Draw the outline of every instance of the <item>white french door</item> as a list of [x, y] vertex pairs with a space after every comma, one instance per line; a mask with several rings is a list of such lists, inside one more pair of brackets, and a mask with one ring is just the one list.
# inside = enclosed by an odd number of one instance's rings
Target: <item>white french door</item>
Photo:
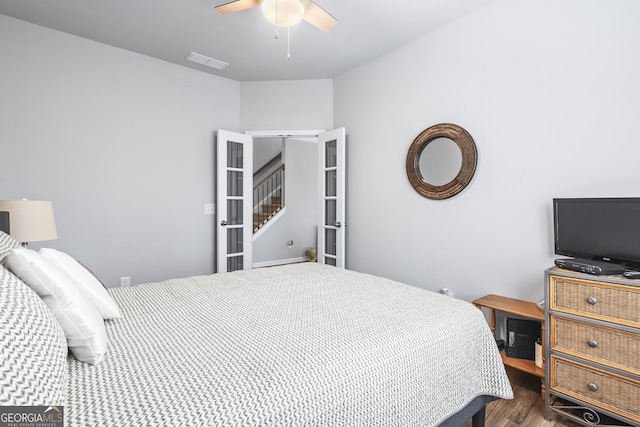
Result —
[[318, 245], [318, 262], [344, 268], [345, 264], [345, 190], [346, 132], [344, 127], [318, 135], [319, 179], [319, 186]]
[[247, 269], [252, 269], [253, 193], [253, 138], [249, 135], [222, 130], [218, 130], [217, 143], [217, 272], [223, 272]]

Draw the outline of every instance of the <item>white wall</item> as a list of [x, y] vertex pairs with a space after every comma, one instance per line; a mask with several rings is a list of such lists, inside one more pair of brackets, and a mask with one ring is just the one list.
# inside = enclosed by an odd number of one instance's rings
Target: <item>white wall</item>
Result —
[[[467, 300], [491, 292], [535, 300], [542, 295], [542, 270], [552, 264], [551, 198], [579, 196], [638, 196], [639, 173], [635, 123], [640, 111], [640, 59], [636, 53], [640, 32], [640, 2], [633, 0], [499, 0], [485, 8], [335, 79], [287, 82], [234, 82], [26, 23], [0, 15], [0, 198], [53, 199], [60, 239], [43, 245], [65, 250], [90, 266], [109, 285], [116, 285], [120, 276], [130, 275], [134, 283], [213, 271], [213, 217], [203, 215], [203, 204], [213, 200], [213, 143], [215, 130], [330, 129], [345, 125], [348, 136], [348, 267], [374, 273], [435, 290], [445, 286]], [[405, 156], [412, 139], [427, 126], [443, 122], [455, 122], [468, 130], [478, 144], [479, 162], [475, 178], [463, 193], [447, 201], [431, 201], [416, 194], [405, 176]]]
[[182, 276], [212, 273], [214, 263], [214, 216], [204, 216], [204, 204], [214, 202], [214, 135], [217, 128], [240, 130], [240, 87], [239, 83], [27, 23], [0, 15], [0, 191], [0, 199], [23, 198], [53, 200], [59, 239], [32, 247], [49, 246], [68, 252], [90, 267], [109, 286], [119, 285], [119, 276], [130, 276], [133, 284]]
[[[117, 286], [121, 276], [130, 276], [133, 284], [176, 277], [213, 272], [215, 252], [214, 216], [204, 216], [204, 204], [213, 202], [215, 177], [214, 163], [215, 131], [220, 128], [236, 131], [287, 129], [331, 129], [333, 119], [333, 84], [331, 80], [239, 83], [24, 22], [0, 14], [0, 94], [0, 199], [23, 198], [53, 200], [59, 237], [56, 241], [31, 244], [35, 248], [49, 246], [69, 252], [91, 268], [109, 286]], [[276, 233], [274, 242], [286, 238]], [[298, 243], [309, 239], [301, 237], [293, 239]]]
[[[470, 300], [490, 292], [534, 301], [543, 296], [543, 270], [553, 264], [551, 199], [555, 197], [639, 196], [640, 171], [637, 123], [640, 111], [640, 57], [637, 53], [640, 36], [640, 2], [633, 0], [500, 0], [334, 80], [334, 125], [348, 128], [348, 266], [433, 290], [448, 287], [459, 297]], [[479, 160], [476, 175], [465, 191], [450, 200], [434, 201], [422, 197], [412, 189], [405, 172], [406, 153], [413, 139], [425, 128], [441, 122], [458, 123], [470, 133], [478, 146]]]
[[328, 79], [321, 80], [241, 82], [241, 90], [240, 103], [241, 109], [240, 122], [243, 130], [309, 130], [322, 129], [329, 130], [333, 128], [333, 81]]
[[[316, 245], [315, 229], [317, 214], [316, 202], [317, 182], [317, 145], [301, 141], [287, 140], [285, 173], [286, 179], [285, 215], [254, 242], [253, 262], [258, 264], [304, 257], [309, 246]], [[333, 80], [322, 80], [243, 82], [241, 86], [241, 125], [243, 130], [333, 130]], [[254, 145], [265, 143], [264, 139], [254, 139]], [[291, 240], [295, 241], [293, 247], [288, 247], [286, 243]], [[254, 146], [254, 152], [260, 150]]]

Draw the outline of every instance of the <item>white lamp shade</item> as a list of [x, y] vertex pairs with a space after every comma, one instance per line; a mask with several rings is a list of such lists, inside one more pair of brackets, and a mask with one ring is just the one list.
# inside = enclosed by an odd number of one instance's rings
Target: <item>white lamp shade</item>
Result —
[[300, 22], [304, 13], [304, 7], [299, 0], [266, 0], [262, 5], [263, 13], [268, 22], [279, 27], [290, 27]]
[[19, 242], [32, 242], [52, 240], [57, 239], [57, 234], [53, 209], [52, 202], [48, 201], [16, 200], [0, 200], [0, 211], [5, 211], [9, 212], [9, 233], [13, 238]]

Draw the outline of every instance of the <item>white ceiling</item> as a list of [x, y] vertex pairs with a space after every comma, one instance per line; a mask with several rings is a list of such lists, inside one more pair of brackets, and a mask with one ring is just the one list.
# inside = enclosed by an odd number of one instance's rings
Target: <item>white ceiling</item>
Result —
[[[0, 0], [0, 14], [6, 15], [96, 41], [239, 81], [319, 79], [332, 78], [369, 61], [392, 49], [476, 10], [496, 0], [316, 0], [316, 3], [338, 19], [338, 25], [327, 34], [304, 21], [291, 29], [291, 59], [287, 62], [287, 29], [279, 29], [279, 38], [275, 40], [275, 28], [263, 18], [260, 8], [224, 15], [215, 12], [214, 7], [225, 3], [229, 0]], [[185, 61], [186, 56], [193, 51], [231, 64], [222, 72]]]

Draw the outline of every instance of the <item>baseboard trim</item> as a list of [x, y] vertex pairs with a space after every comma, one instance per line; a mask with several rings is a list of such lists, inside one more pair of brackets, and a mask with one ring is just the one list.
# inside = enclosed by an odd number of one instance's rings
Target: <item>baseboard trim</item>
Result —
[[296, 263], [309, 261], [307, 257], [297, 257], [299, 258], [294, 258], [278, 260], [267, 261], [254, 263], [252, 264], [252, 268], [258, 268], [275, 266]]

